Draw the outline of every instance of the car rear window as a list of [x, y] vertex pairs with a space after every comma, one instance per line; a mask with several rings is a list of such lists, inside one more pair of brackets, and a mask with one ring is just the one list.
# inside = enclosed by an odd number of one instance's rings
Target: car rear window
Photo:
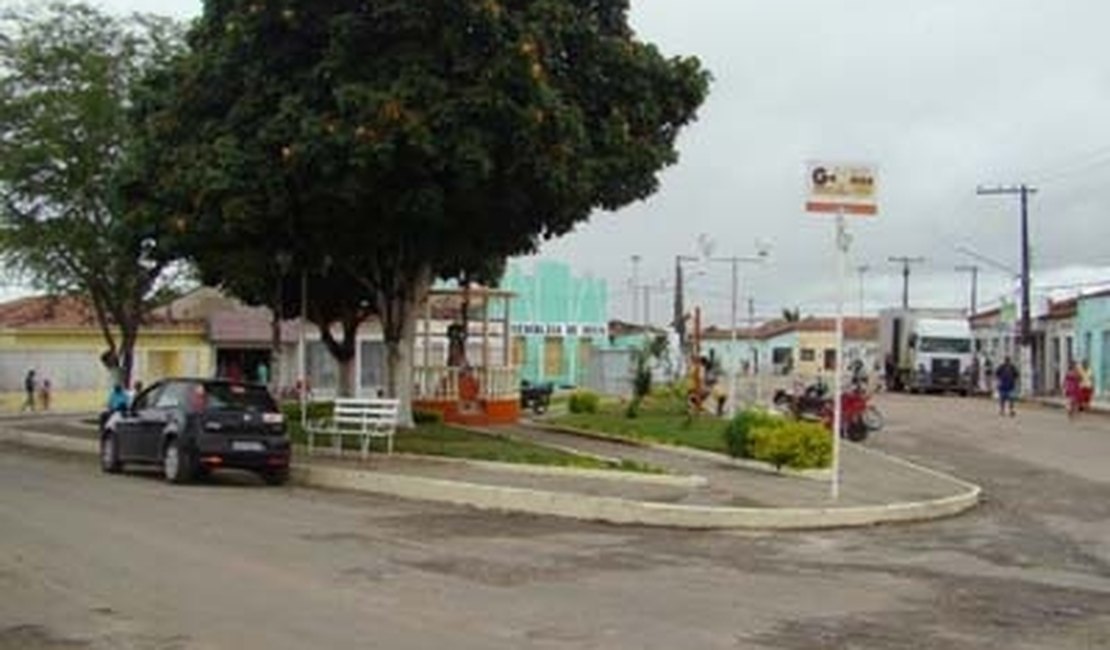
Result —
[[223, 382], [204, 385], [205, 398], [205, 405], [208, 410], [237, 410], [255, 412], [273, 412], [278, 410], [276, 404], [265, 387]]

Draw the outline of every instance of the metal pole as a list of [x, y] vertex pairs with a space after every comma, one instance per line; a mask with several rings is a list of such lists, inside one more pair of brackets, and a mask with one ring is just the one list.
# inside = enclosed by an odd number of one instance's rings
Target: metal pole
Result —
[[738, 269], [739, 259], [734, 257], [731, 261], [731, 288], [730, 363], [731, 374], [729, 392], [729, 414], [730, 418], [736, 414], [736, 402], [737, 396], [736, 385], [739, 379], [739, 357], [736, 350], [737, 338], [738, 282]]
[[834, 501], [839, 499], [840, 485], [840, 464], [841, 448], [840, 433], [843, 421], [843, 413], [841, 396], [842, 390], [842, 365], [844, 330], [844, 284], [848, 239], [843, 211], [840, 211], [837, 216], [836, 244], [837, 248], [837, 299], [835, 367], [833, 387], [834, 414], [832, 435], [833, 439], [831, 497]]
[[909, 291], [910, 265], [914, 263], [920, 263], [924, 261], [924, 257], [892, 257], [888, 258], [890, 262], [903, 264], [903, 296], [902, 303], [903, 309], [909, 309]]
[[1028, 215], [1028, 205], [1029, 195], [1037, 193], [1037, 189], [1022, 183], [1019, 187], [977, 188], [977, 195], [1008, 195], [1019, 194], [1021, 203], [1021, 252], [1022, 266], [1020, 275], [1022, 308], [1021, 314], [1020, 351], [1020, 374], [1023, 392], [1028, 394], [1033, 387], [1032, 368], [1033, 370], [1032, 347], [1033, 342], [1030, 312], [1030, 261]]
[[301, 290], [300, 321], [298, 344], [298, 373], [300, 414], [302, 431], [304, 430], [307, 420], [307, 388], [306, 365], [306, 342], [305, 329], [307, 318], [307, 271], [302, 268], [301, 277]]
[[859, 294], [858, 298], [859, 302], [858, 316], [863, 319], [864, 313], [864, 275], [869, 269], [869, 265], [860, 265], [856, 267], [858, 274], [859, 286], [858, 288]]
[[635, 254], [631, 256], [632, 264], [632, 299], [631, 322], [634, 324], [639, 314], [638, 295], [639, 281], [638, 274], [641, 255]]
[[755, 330], [754, 299], [749, 297], [748, 307], [749, 315], [749, 327], [748, 336], [749, 346], [751, 354], [752, 368], [755, 379], [755, 402], [757, 405], [762, 401], [761, 390], [761, 376], [760, 365], [758, 357], [758, 351], [755, 347]]
[[970, 301], [970, 315], [975, 315], [977, 312], [977, 284], [979, 267], [976, 265], [962, 265], [954, 267], [956, 271], [969, 271], [971, 274]]

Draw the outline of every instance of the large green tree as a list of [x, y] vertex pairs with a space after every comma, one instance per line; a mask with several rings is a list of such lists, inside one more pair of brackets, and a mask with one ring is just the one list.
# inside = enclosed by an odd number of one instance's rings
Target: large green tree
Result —
[[0, 14], [0, 197], [3, 222], [0, 244], [4, 265], [35, 286], [56, 293], [79, 295], [91, 302], [108, 348], [102, 358], [127, 383], [130, 379], [133, 348], [143, 319], [170, 257], [160, 244], [158, 228], [152, 226], [151, 205], [128, 203], [121, 189], [134, 172], [132, 154], [136, 136], [127, 112], [134, 106], [136, 85], [152, 69], [162, 66], [181, 48], [181, 29], [171, 21], [145, 16], [124, 18], [108, 15], [86, 4], [53, 3], [5, 10]]
[[190, 39], [193, 55], [183, 63], [168, 112], [155, 119], [172, 131], [165, 137], [189, 163], [170, 173], [190, 199], [187, 228], [251, 247], [261, 240], [238, 240], [240, 232], [265, 233], [268, 249], [297, 243], [309, 260], [326, 255], [354, 281], [351, 291], [366, 292], [382, 322], [388, 349], [392, 393], [405, 398], [411, 386], [411, 350], [417, 308], [436, 277], [474, 274], [512, 255], [533, 251], [542, 239], [563, 235], [598, 209], [614, 210], [650, 195], [658, 188], [658, 171], [677, 160], [675, 142], [680, 128], [692, 120], [707, 91], [708, 77], [695, 58], [669, 58], [637, 38], [627, 22], [627, 0], [287, 0], [281, 4], [244, 0], [210, 0]]

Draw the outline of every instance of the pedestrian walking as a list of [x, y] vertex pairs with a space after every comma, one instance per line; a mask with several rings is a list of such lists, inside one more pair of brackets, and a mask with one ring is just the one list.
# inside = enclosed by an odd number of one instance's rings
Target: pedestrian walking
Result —
[[35, 396], [37, 383], [36, 378], [36, 370], [30, 369], [25, 376], [24, 384], [25, 394], [25, 400], [21, 408], [21, 412], [26, 411], [35, 412]]
[[39, 385], [39, 395], [42, 411], [49, 411], [50, 409], [52, 384], [49, 378], [43, 378]]
[[1089, 410], [1094, 388], [1093, 378], [1088, 361], [1084, 360], [1078, 365], [1079, 381], [1079, 404], [1080, 410]]
[[1080, 372], [1076, 363], [1072, 361], [1069, 366], [1064, 378], [1064, 390], [1067, 401], [1067, 411], [1069, 419], [1074, 418], [1081, 408], [1082, 399], [1081, 392], [1081, 381]]
[[1015, 397], [1019, 372], [1012, 362], [1011, 358], [1007, 356], [995, 372], [996, 377], [999, 403], [999, 415], [1005, 415], [1007, 411], [1012, 418], [1015, 414]]

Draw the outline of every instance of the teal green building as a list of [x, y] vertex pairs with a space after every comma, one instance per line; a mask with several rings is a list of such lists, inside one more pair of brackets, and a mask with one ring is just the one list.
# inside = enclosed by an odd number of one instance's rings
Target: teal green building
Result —
[[515, 294], [510, 310], [513, 363], [520, 368], [522, 379], [534, 382], [551, 382], [559, 386], [576, 386], [581, 384], [589, 368], [593, 350], [608, 345], [608, 288], [604, 280], [587, 276], [575, 276], [569, 265], [561, 262], [540, 260], [529, 268], [522, 262], [511, 262], [500, 287]]

